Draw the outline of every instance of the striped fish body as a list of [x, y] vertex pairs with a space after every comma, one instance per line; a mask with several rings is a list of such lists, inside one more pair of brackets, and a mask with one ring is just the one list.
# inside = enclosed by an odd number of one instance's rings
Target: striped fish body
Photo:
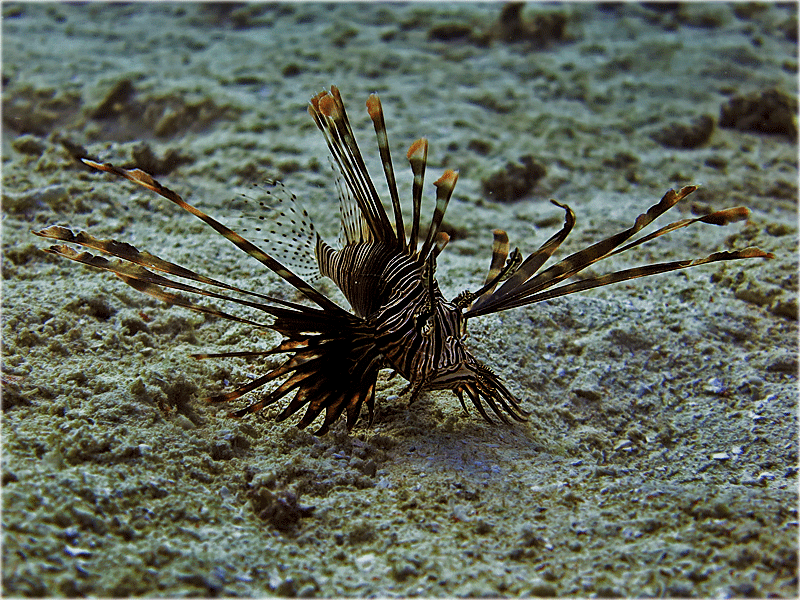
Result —
[[317, 246], [317, 257], [320, 273], [329, 278], [339, 287], [356, 315], [363, 318], [367, 318], [402, 290], [409, 291], [407, 281], [419, 278], [419, 267], [405, 256], [384, 244], [372, 242], [350, 243], [340, 250], [335, 250], [320, 239]]
[[[283, 340], [273, 349], [193, 355], [197, 358], [286, 356], [280, 365], [231, 391], [207, 399], [213, 402], [228, 402], [270, 385], [254, 402], [229, 414], [238, 418], [291, 397], [276, 418], [281, 421], [304, 410], [297, 427], [306, 427], [321, 417], [322, 423], [315, 433], [323, 434], [344, 414], [348, 429], [353, 427], [365, 406], [372, 422], [378, 372], [389, 366], [409, 381], [412, 400], [425, 389], [452, 389], [466, 412], [468, 400], [486, 421], [493, 422], [486, 407], [503, 422], [526, 420], [527, 413], [496, 375], [467, 351], [464, 341], [468, 319], [623, 281], [720, 261], [774, 257], [758, 248], [716, 252], [704, 258], [650, 264], [575, 281], [572, 277], [599, 261], [695, 223], [725, 225], [748, 218], [749, 211], [742, 207], [721, 210], [698, 218], [678, 220], [644, 236], [638, 233], [696, 189], [693, 185], [667, 192], [660, 201], [635, 219], [634, 225], [542, 269], [575, 225], [575, 214], [568, 206], [552, 201], [566, 212], [563, 228], [523, 260], [518, 248], [511, 253], [507, 233], [496, 229], [490, 267], [482, 286], [474, 292], [466, 291], [447, 302], [434, 277], [437, 259], [449, 238], [439, 231], [458, 176], [448, 169], [436, 183], [436, 206], [424, 240], [420, 239], [420, 211], [428, 145], [424, 138], [413, 143], [407, 155], [413, 173], [411, 234], [406, 236], [380, 100], [372, 94], [366, 104], [374, 126], [393, 213], [392, 224], [360, 154], [338, 88], [312, 97], [308, 110], [324, 136], [345, 185], [339, 186], [344, 246], [334, 250], [315, 233], [306, 213], [293, 205], [293, 195], [277, 214], [286, 216], [287, 231], [272, 231], [282, 239], [265, 239], [267, 251], [189, 203], [140, 169], [125, 169], [86, 158], [83, 163], [148, 188], [192, 214], [304, 295], [309, 304], [290, 302], [215, 280], [126, 244], [54, 225], [34, 234], [66, 243], [49, 247], [48, 252], [114, 274], [136, 289], [177, 306], [281, 333]], [[352, 308], [343, 309], [304, 279], [317, 266], [320, 274], [334, 280]], [[255, 310], [268, 320], [248, 319], [188, 300], [186, 294], [222, 300]], [[293, 263], [297, 248], [285, 248], [287, 238], [315, 257]], [[74, 244], [121, 260], [75, 250], [66, 244]]]
[[437, 374], [451, 373], [464, 363], [477, 363], [463, 345], [464, 324], [460, 308], [444, 298], [434, 279], [430, 288], [423, 277], [423, 268], [408, 254], [379, 243], [352, 243], [337, 251], [320, 240], [318, 247], [318, 259], [321, 274], [333, 280], [342, 291], [356, 315], [363, 318], [374, 330], [376, 349], [385, 362], [408, 381], [413, 389], [431, 388]]

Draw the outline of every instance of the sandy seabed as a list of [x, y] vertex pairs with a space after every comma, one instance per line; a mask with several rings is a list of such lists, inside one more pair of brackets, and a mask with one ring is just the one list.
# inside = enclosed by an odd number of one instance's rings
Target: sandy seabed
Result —
[[[770, 596], [797, 597], [797, 137], [797, 5], [530, 5], [500, 24], [501, 4], [3, 4], [3, 248], [2, 593], [7, 596]], [[461, 174], [446, 220], [456, 235], [439, 260], [437, 276], [447, 298], [480, 285], [491, 254], [491, 229], [502, 227], [528, 253], [560, 229], [564, 212], [546, 201], [552, 197], [574, 208], [579, 222], [558, 257], [625, 228], [669, 188], [701, 183], [701, 189], [671, 211], [673, 220], [741, 204], [753, 210], [749, 221], [721, 228], [699, 223], [592, 267], [594, 274], [650, 262], [700, 257], [722, 249], [758, 246], [777, 258], [716, 264], [604, 288], [494, 315], [471, 323], [470, 344], [532, 412], [529, 423], [492, 427], [446, 392], [427, 393], [409, 408], [401, 378], [380, 377], [375, 424], [359, 423], [349, 435], [341, 422], [322, 438], [275, 420], [279, 405], [238, 421], [200, 399], [257, 376], [268, 364], [238, 359], [195, 361], [189, 354], [267, 348], [276, 341], [243, 325], [167, 306], [107, 275], [41, 252], [48, 244], [30, 232], [57, 223], [123, 241], [216, 278], [295, 301], [297, 293], [191, 216], [152, 194], [84, 167], [73, 158], [80, 153], [155, 171], [162, 182], [222, 221], [242, 222], [240, 194], [262, 178], [279, 178], [307, 207], [324, 238], [337, 239], [337, 197], [325, 145], [305, 109], [309, 96], [333, 84], [340, 87], [373, 175], [381, 172], [363, 102], [375, 90], [382, 99], [403, 200], [411, 197], [404, 149], [420, 135], [429, 138], [429, 182], [449, 167]], [[483, 185], [499, 172], [518, 174], [528, 155], [547, 172], [510, 203]]]

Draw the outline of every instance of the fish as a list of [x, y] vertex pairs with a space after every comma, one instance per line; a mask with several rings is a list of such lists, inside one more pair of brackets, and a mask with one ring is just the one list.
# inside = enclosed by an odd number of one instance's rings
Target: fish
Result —
[[[429, 143], [424, 137], [413, 142], [406, 155], [413, 177], [409, 233], [399, 197], [381, 100], [373, 93], [365, 104], [375, 130], [378, 150], [388, 191], [389, 213], [369, 173], [336, 85], [312, 97], [307, 110], [323, 136], [339, 175], [337, 180], [341, 228], [340, 243], [331, 246], [317, 233], [303, 205], [277, 181], [258, 188], [256, 219], [264, 224], [251, 232], [264, 238], [261, 247], [194, 206], [139, 168], [129, 169], [83, 157], [83, 164], [140, 185], [191, 213], [296, 290], [304, 298], [295, 302], [238, 287], [160, 258], [124, 242], [99, 238], [61, 226], [50, 226], [33, 234], [60, 242], [45, 251], [114, 274], [131, 287], [167, 303], [281, 334], [281, 342], [268, 350], [245, 349], [232, 352], [193, 354], [199, 359], [283, 357], [283, 361], [236, 389], [206, 398], [211, 403], [229, 403], [253, 392], [255, 397], [248, 405], [227, 414], [241, 418], [288, 398], [275, 420], [282, 421], [303, 411], [296, 424], [301, 429], [321, 420], [315, 434], [323, 436], [342, 415], [350, 432], [366, 407], [368, 424], [373, 424], [378, 374], [388, 368], [408, 381], [409, 405], [427, 390], [452, 390], [467, 413], [469, 402], [488, 423], [525, 421], [530, 414], [489, 366], [477, 358], [466, 344], [467, 324], [472, 319], [628, 280], [724, 261], [775, 257], [755, 247], [714, 252], [706, 257], [649, 264], [575, 280], [575, 276], [596, 263], [696, 223], [721, 226], [748, 219], [749, 209], [740, 206], [674, 222], [637, 237], [646, 227], [697, 189], [693, 184], [670, 191], [636, 218], [631, 226], [543, 268], [574, 228], [577, 216], [567, 204], [550, 201], [565, 212], [563, 227], [526, 257], [511, 245], [505, 230], [494, 230], [491, 260], [483, 283], [446, 300], [436, 278], [437, 262], [450, 239], [442, 224], [459, 175], [449, 168], [434, 182], [436, 203], [426, 229], [421, 226], [424, 181]], [[254, 309], [259, 318], [247, 318], [199, 303], [185, 294], [221, 300]], [[344, 308], [314, 286], [324, 276], [334, 282], [350, 306]], [[75, 250], [69, 244], [93, 251]]]

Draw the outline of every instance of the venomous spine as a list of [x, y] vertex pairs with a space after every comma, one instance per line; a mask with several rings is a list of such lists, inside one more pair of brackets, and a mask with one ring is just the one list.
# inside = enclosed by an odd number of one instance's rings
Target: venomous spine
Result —
[[[651, 264], [571, 282], [567, 280], [598, 261], [694, 223], [724, 225], [747, 218], [749, 211], [742, 207], [721, 210], [698, 218], [679, 220], [630, 242], [637, 233], [696, 189], [695, 185], [668, 191], [659, 202], [637, 217], [633, 226], [540, 270], [575, 226], [575, 215], [569, 207], [552, 201], [566, 212], [563, 228], [523, 260], [518, 249], [511, 252], [507, 233], [496, 229], [490, 267], [483, 285], [474, 291], [463, 292], [448, 302], [441, 293], [435, 275], [436, 263], [449, 238], [440, 227], [459, 175], [448, 169], [436, 182], [436, 207], [424, 237], [420, 226], [423, 185], [429, 143], [424, 138], [412, 143], [407, 155], [413, 174], [411, 228], [407, 237], [380, 100], [372, 94], [366, 104], [373, 123], [391, 203], [391, 221], [368, 172], [336, 86], [311, 98], [309, 112], [322, 133], [345, 184], [340, 189], [342, 248], [333, 248], [314, 231], [305, 212], [290, 203], [291, 219], [283, 221], [313, 254], [311, 270], [306, 256], [295, 260], [275, 243], [265, 250], [188, 203], [143, 171], [82, 159], [87, 165], [122, 177], [149, 189], [187, 210], [301, 292], [311, 304], [289, 302], [215, 280], [122, 243], [55, 226], [34, 233], [39, 236], [70, 243], [122, 259], [112, 260], [59, 243], [47, 251], [115, 274], [127, 284], [164, 301], [196, 311], [276, 331], [284, 337], [278, 346], [269, 350], [194, 355], [198, 358], [286, 355], [285, 362], [234, 390], [208, 399], [213, 402], [228, 402], [277, 380], [279, 385], [230, 415], [241, 417], [293, 395], [276, 419], [283, 420], [304, 409], [297, 427], [306, 427], [324, 413], [317, 434], [324, 434], [343, 413], [349, 430], [356, 422], [365, 404], [372, 422], [378, 371], [389, 367], [409, 381], [412, 402], [424, 389], [451, 389], [467, 411], [467, 399], [489, 423], [491, 412], [503, 422], [526, 420], [527, 413], [491, 369], [474, 357], [463, 342], [469, 319], [621, 281], [726, 260], [773, 257], [757, 248], [716, 252], [704, 258]], [[249, 320], [195, 302], [170, 289], [245, 305], [263, 313], [266, 320]], [[341, 289], [352, 310], [345, 310], [312, 286], [314, 277], [327, 276]]]

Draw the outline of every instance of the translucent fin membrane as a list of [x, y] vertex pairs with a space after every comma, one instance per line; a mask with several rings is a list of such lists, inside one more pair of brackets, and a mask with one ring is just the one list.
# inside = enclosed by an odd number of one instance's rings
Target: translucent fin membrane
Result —
[[281, 182], [267, 179], [263, 184], [254, 184], [249, 194], [242, 194], [239, 200], [244, 203], [244, 209], [234, 218], [225, 220], [231, 224], [231, 228], [252, 241], [258, 243], [267, 253], [304, 280], [311, 283], [319, 279], [320, 275], [315, 254], [318, 236], [307, 210], [303, 207], [295, 195], [287, 190]]

